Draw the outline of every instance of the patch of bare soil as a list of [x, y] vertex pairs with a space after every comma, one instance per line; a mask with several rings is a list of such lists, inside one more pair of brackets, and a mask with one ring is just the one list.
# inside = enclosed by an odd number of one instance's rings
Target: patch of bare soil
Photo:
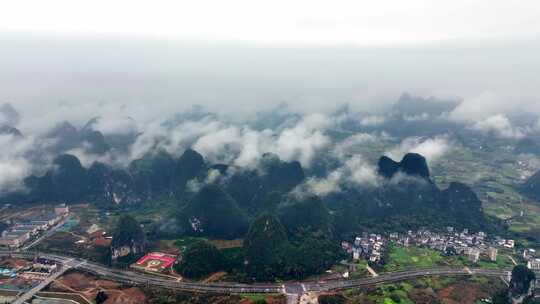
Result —
[[148, 303], [145, 295], [140, 289], [136, 288], [129, 288], [121, 290], [105, 290], [105, 293], [109, 296], [105, 304], [129, 304]]
[[210, 242], [214, 245], [219, 249], [225, 249], [242, 247], [243, 245], [243, 239], [236, 239], [234, 240], [211, 240]]
[[129, 288], [124, 288], [119, 284], [115, 282], [106, 280], [101, 280], [87, 274], [76, 272], [72, 272], [61, 277], [51, 284], [48, 288], [49, 291], [60, 292], [71, 292], [80, 294], [89, 299], [93, 300], [99, 291], [104, 291], [108, 297], [106, 304], [143, 304], [148, 302], [144, 292], [138, 288], [133, 287]]
[[202, 281], [204, 283], [218, 282], [219, 281], [228, 274], [225, 272], [218, 272], [209, 276], [209, 277]]
[[174, 244], [176, 240], [160, 240], [154, 243], [153, 244], [153, 251], [163, 252], [163, 253], [175, 255], [179, 255], [180, 251], [178, 247]]
[[478, 298], [489, 297], [489, 294], [483, 290], [482, 286], [477, 283], [467, 282], [461, 281], [463, 282], [458, 282], [440, 290], [437, 293], [441, 304], [474, 304]]
[[430, 288], [425, 288], [427, 289], [416, 289], [412, 290], [409, 294], [409, 297], [414, 303], [419, 304], [438, 304], [442, 302], [438, 299], [438, 295]]
[[0, 267], [14, 269], [18, 269], [23, 268], [30, 264], [27, 260], [14, 258], [2, 258], [4, 259], [0, 260]]

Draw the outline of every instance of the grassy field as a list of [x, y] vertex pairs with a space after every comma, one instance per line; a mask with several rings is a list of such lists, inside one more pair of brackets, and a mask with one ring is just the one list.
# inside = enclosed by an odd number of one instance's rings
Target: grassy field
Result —
[[174, 243], [182, 252], [195, 243], [202, 240], [208, 240], [204, 238], [190, 237], [186, 237], [176, 240]]
[[[484, 212], [490, 216], [504, 220], [513, 219], [507, 222], [509, 234], [521, 245], [540, 248], [540, 202], [532, 201], [519, 193], [519, 188], [524, 181], [523, 177], [531, 174], [540, 168], [534, 168], [535, 165], [526, 166], [522, 165], [527, 162], [523, 156], [515, 155], [513, 151], [503, 144], [493, 144], [490, 149], [482, 149], [466, 147], [461, 147], [447, 154], [432, 166], [433, 179], [439, 186], [444, 187], [454, 180], [470, 185], [478, 196], [482, 200]], [[519, 215], [523, 212], [523, 216]]]
[[262, 294], [244, 294], [241, 296], [243, 299], [247, 299], [253, 302], [258, 301], [267, 300], [265, 299], [269, 296], [268, 295]]
[[426, 277], [398, 283], [380, 285], [375, 288], [366, 290], [356, 289], [346, 290], [340, 294], [347, 299], [347, 303], [401, 304], [426, 303], [474, 303], [483, 298], [489, 297], [504, 287], [502, 282], [498, 279], [492, 279], [484, 277], [461, 278], [445, 277]]
[[388, 259], [384, 267], [384, 271], [390, 272], [391, 271], [396, 271], [411, 268], [423, 268], [432, 267], [441, 264], [444, 260], [439, 252], [429, 249], [412, 246], [406, 247], [390, 245]]
[[496, 261], [490, 261], [486, 256], [481, 256], [480, 260], [476, 263], [469, 261], [466, 257], [461, 255], [457, 256], [446, 256], [438, 251], [427, 248], [423, 248], [414, 246], [406, 247], [390, 245], [388, 257], [387, 261], [383, 268], [384, 272], [398, 271], [413, 268], [426, 268], [440, 266], [461, 266], [476, 267], [494, 269], [508, 269], [513, 267], [513, 265], [509, 258], [504, 254], [499, 254]]

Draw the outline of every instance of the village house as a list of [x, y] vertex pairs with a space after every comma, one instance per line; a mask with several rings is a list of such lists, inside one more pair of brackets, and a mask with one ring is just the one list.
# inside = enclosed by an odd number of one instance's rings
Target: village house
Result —
[[487, 251], [487, 254], [490, 260], [494, 262], [497, 260], [498, 249], [497, 251], [497, 249], [493, 247], [489, 247]]
[[16, 249], [20, 248], [26, 241], [30, 239], [30, 235], [29, 232], [25, 231], [5, 231], [2, 233], [2, 237], [0, 237], [0, 248], [9, 250]]
[[540, 259], [534, 259], [536, 260], [531, 260], [527, 262], [527, 267], [532, 270], [535, 271], [533, 270], [539, 271], [540, 269]]
[[65, 216], [69, 214], [69, 207], [64, 203], [62, 204], [56, 205], [54, 209], [54, 213], [59, 216]]

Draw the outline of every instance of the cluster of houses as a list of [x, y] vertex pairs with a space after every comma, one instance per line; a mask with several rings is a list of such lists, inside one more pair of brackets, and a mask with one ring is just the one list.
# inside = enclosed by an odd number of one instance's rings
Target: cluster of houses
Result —
[[536, 271], [540, 270], [540, 256], [537, 256], [536, 250], [529, 248], [530, 249], [525, 249], [523, 252], [523, 258], [527, 263], [527, 267], [532, 270], [536, 270]]
[[23, 279], [33, 281], [37, 280], [40, 281], [46, 278], [59, 269], [58, 264], [54, 261], [42, 258], [35, 258], [32, 262], [28, 262], [24, 264], [16, 265], [10, 265], [13, 267], [6, 267], [0, 268], [0, 278], [5, 278], [12, 279], [17, 277]]
[[368, 261], [372, 263], [382, 263], [383, 258], [383, 254], [387, 247], [387, 239], [379, 234], [369, 234], [365, 232], [360, 236], [356, 237], [353, 243], [351, 243], [344, 241], [341, 243], [342, 247], [347, 253], [352, 254], [353, 260], [356, 261], [363, 259]]
[[[464, 255], [472, 262], [478, 262], [481, 255], [486, 255], [492, 261], [496, 261], [498, 253], [498, 249], [491, 243], [487, 241], [487, 236], [485, 232], [469, 233], [468, 228], [460, 232], [456, 231], [453, 227], [447, 227], [445, 232], [432, 232], [426, 229], [421, 229], [415, 232], [409, 230], [406, 234], [390, 233], [390, 240], [400, 245], [405, 246], [413, 245], [425, 247], [442, 252], [447, 255]], [[514, 247], [514, 240], [503, 240], [511, 245], [510, 249]]]
[[417, 231], [409, 231], [405, 234], [391, 233], [387, 237], [379, 234], [372, 234], [362, 233], [362, 235], [355, 238], [354, 243], [342, 242], [342, 248], [352, 255], [353, 260], [364, 259], [373, 263], [381, 263], [384, 252], [387, 248], [388, 242], [407, 247], [412, 245], [416, 246], [425, 247], [442, 252], [447, 255], [464, 255], [472, 262], [478, 262], [481, 255], [485, 255], [492, 261], [496, 261], [498, 253], [497, 245], [507, 248], [514, 248], [514, 240], [508, 240], [496, 239], [495, 242], [487, 242], [487, 236], [484, 232], [470, 233], [466, 228], [461, 232], [455, 231], [453, 227], [447, 227], [445, 232], [435, 232], [425, 229], [421, 229]]
[[0, 249], [14, 250], [20, 248], [30, 239], [51, 228], [68, 216], [69, 212], [69, 207], [63, 203], [55, 207], [52, 211], [38, 215], [38, 216], [16, 223], [8, 229], [3, 232], [0, 237]]

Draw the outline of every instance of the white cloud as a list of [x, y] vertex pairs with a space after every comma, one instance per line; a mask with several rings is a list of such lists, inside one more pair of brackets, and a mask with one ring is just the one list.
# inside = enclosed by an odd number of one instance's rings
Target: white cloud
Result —
[[217, 1], [203, 0], [192, 2], [165, 0], [159, 2], [119, 0], [114, 1], [96, 0], [91, 2], [63, 0], [10, 1], [4, 4], [0, 13], [0, 30], [78, 34], [113, 34], [203, 40], [248, 41], [262, 43], [327, 44], [415, 44], [454, 39], [483, 39], [495, 37], [510, 37], [517, 34], [538, 35], [540, 24], [537, 18], [540, 8], [535, 2], [518, 3], [501, 0], [456, 0], [449, 2], [436, 2], [425, 0], [360, 2], [352, 0], [341, 0], [331, 5], [324, 1], [310, 0], [286, 1], [280, 0], [267, 3], [245, 0]]
[[525, 137], [525, 130], [513, 126], [508, 118], [504, 115], [498, 114], [476, 123], [470, 128], [487, 134], [491, 134], [503, 138], [515, 138], [517, 139]]
[[412, 122], [417, 121], [423, 121], [427, 120], [431, 118], [429, 114], [427, 113], [423, 113], [419, 115], [411, 115], [413, 116], [408, 115], [404, 115], [403, 118], [406, 121]]
[[493, 92], [487, 91], [471, 98], [467, 98], [455, 109], [450, 113], [449, 118], [459, 121], [469, 122], [481, 120], [502, 112], [512, 109], [514, 105], [504, 101], [501, 97]]
[[93, 125], [94, 129], [99, 131], [106, 135], [119, 135], [134, 134], [138, 133], [138, 126], [135, 120], [128, 117], [120, 117], [117, 112], [116, 115], [110, 115], [114, 113], [109, 113], [109, 115], [104, 117], [100, 117], [96, 122], [94, 126]]
[[360, 155], [355, 155], [345, 160], [342, 166], [331, 172], [325, 178], [319, 178], [313, 177], [308, 179], [304, 184], [300, 186], [301, 190], [321, 196], [323, 196], [342, 191], [342, 186], [367, 187], [376, 186], [379, 182], [379, 178], [375, 167], [369, 163]]
[[311, 114], [303, 118], [298, 124], [291, 128], [286, 128], [279, 134], [275, 143], [275, 148], [271, 152], [275, 153], [285, 160], [297, 160], [301, 162], [304, 167], [309, 167], [316, 152], [330, 144], [330, 138], [324, 134], [324, 129], [330, 125], [331, 121], [323, 115], [319, 114]]
[[287, 161], [298, 160], [305, 167], [309, 167], [316, 153], [329, 145], [331, 140], [324, 133], [326, 128], [332, 125], [332, 120], [322, 114], [311, 114], [305, 116], [292, 126], [283, 128], [279, 128], [275, 131], [266, 129], [260, 131], [252, 129], [248, 126], [241, 126], [221, 121], [211, 115], [197, 121], [187, 120], [173, 127], [166, 127], [160, 122], [155, 122], [141, 128], [142, 134], [131, 148], [129, 154], [124, 163], [142, 157], [145, 153], [157, 149], [163, 149], [176, 156], [188, 148], [193, 148], [210, 161], [244, 166], [254, 166], [261, 155], [268, 152], [277, 154], [280, 158]]
[[84, 142], [82, 146], [66, 151], [66, 153], [76, 156], [84, 167], [88, 168], [95, 162], [99, 162], [115, 166], [123, 166], [127, 165], [128, 159], [123, 157], [119, 157], [115, 154], [110, 152], [110, 151], [100, 155], [88, 152], [91, 147], [88, 143]]
[[196, 120], [191, 120], [185, 121], [173, 127], [164, 126], [162, 120], [157, 120], [145, 125], [141, 127], [142, 134], [138, 137], [135, 143], [131, 146], [129, 154], [126, 161], [141, 158], [145, 154], [153, 150], [164, 150], [173, 155], [177, 156], [186, 149], [191, 147], [198, 139], [208, 134], [211, 134], [225, 128], [224, 124], [209, 116]]
[[307, 180], [304, 185], [300, 186], [307, 191], [316, 195], [321, 196], [326, 196], [326, 195], [341, 191], [341, 186], [343, 175], [342, 177], [343, 172], [341, 170], [337, 170], [330, 173], [327, 177], [323, 178], [316, 178], [312, 177]]
[[31, 174], [32, 170], [32, 165], [28, 158], [28, 153], [34, 149], [35, 145], [34, 139], [29, 137], [24, 138], [20, 138], [9, 135], [0, 135], [0, 193], [9, 192], [22, 189], [23, 187], [23, 179]]
[[207, 175], [204, 180], [200, 181], [196, 179], [189, 180], [186, 185], [187, 189], [192, 192], [195, 193], [200, 191], [200, 189], [206, 185], [209, 185], [214, 184], [220, 180], [221, 176], [221, 175], [219, 171], [214, 169], [212, 169], [207, 172]]
[[358, 133], [350, 136], [346, 138], [340, 142], [336, 143], [332, 153], [340, 159], [346, 159], [347, 155], [354, 154], [356, 149], [366, 145], [369, 145], [379, 140], [389, 139], [389, 135], [384, 132], [378, 135], [366, 133]]
[[360, 125], [365, 126], [377, 126], [382, 124], [386, 122], [386, 117], [382, 115], [370, 115], [362, 117], [359, 120]]
[[330, 125], [330, 120], [325, 116], [318, 114], [314, 114], [306, 116], [295, 125], [291, 127], [285, 128], [278, 133], [269, 130], [257, 131], [253, 130], [246, 126], [241, 128], [234, 126], [222, 126], [222, 128], [206, 134], [200, 137], [195, 143], [193, 147], [206, 157], [212, 161], [219, 161], [227, 163], [232, 163], [242, 166], [249, 166], [255, 164], [256, 160], [263, 154], [267, 152], [271, 152], [276, 154], [282, 159], [287, 161], [298, 160], [305, 167], [309, 167], [313, 158], [318, 151], [325, 147], [330, 143], [330, 139], [324, 134], [324, 130]]
[[378, 183], [378, 177], [376, 169], [372, 164], [368, 163], [359, 155], [355, 155], [346, 161], [344, 166], [348, 172], [347, 181], [359, 185], [368, 185], [373, 186]]
[[441, 157], [451, 149], [450, 141], [446, 135], [441, 135], [431, 138], [410, 137], [403, 140], [399, 145], [388, 151], [384, 154], [397, 161], [400, 161], [406, 153], [418, 153], [425, 157], [429, 164], [437, 161]]

